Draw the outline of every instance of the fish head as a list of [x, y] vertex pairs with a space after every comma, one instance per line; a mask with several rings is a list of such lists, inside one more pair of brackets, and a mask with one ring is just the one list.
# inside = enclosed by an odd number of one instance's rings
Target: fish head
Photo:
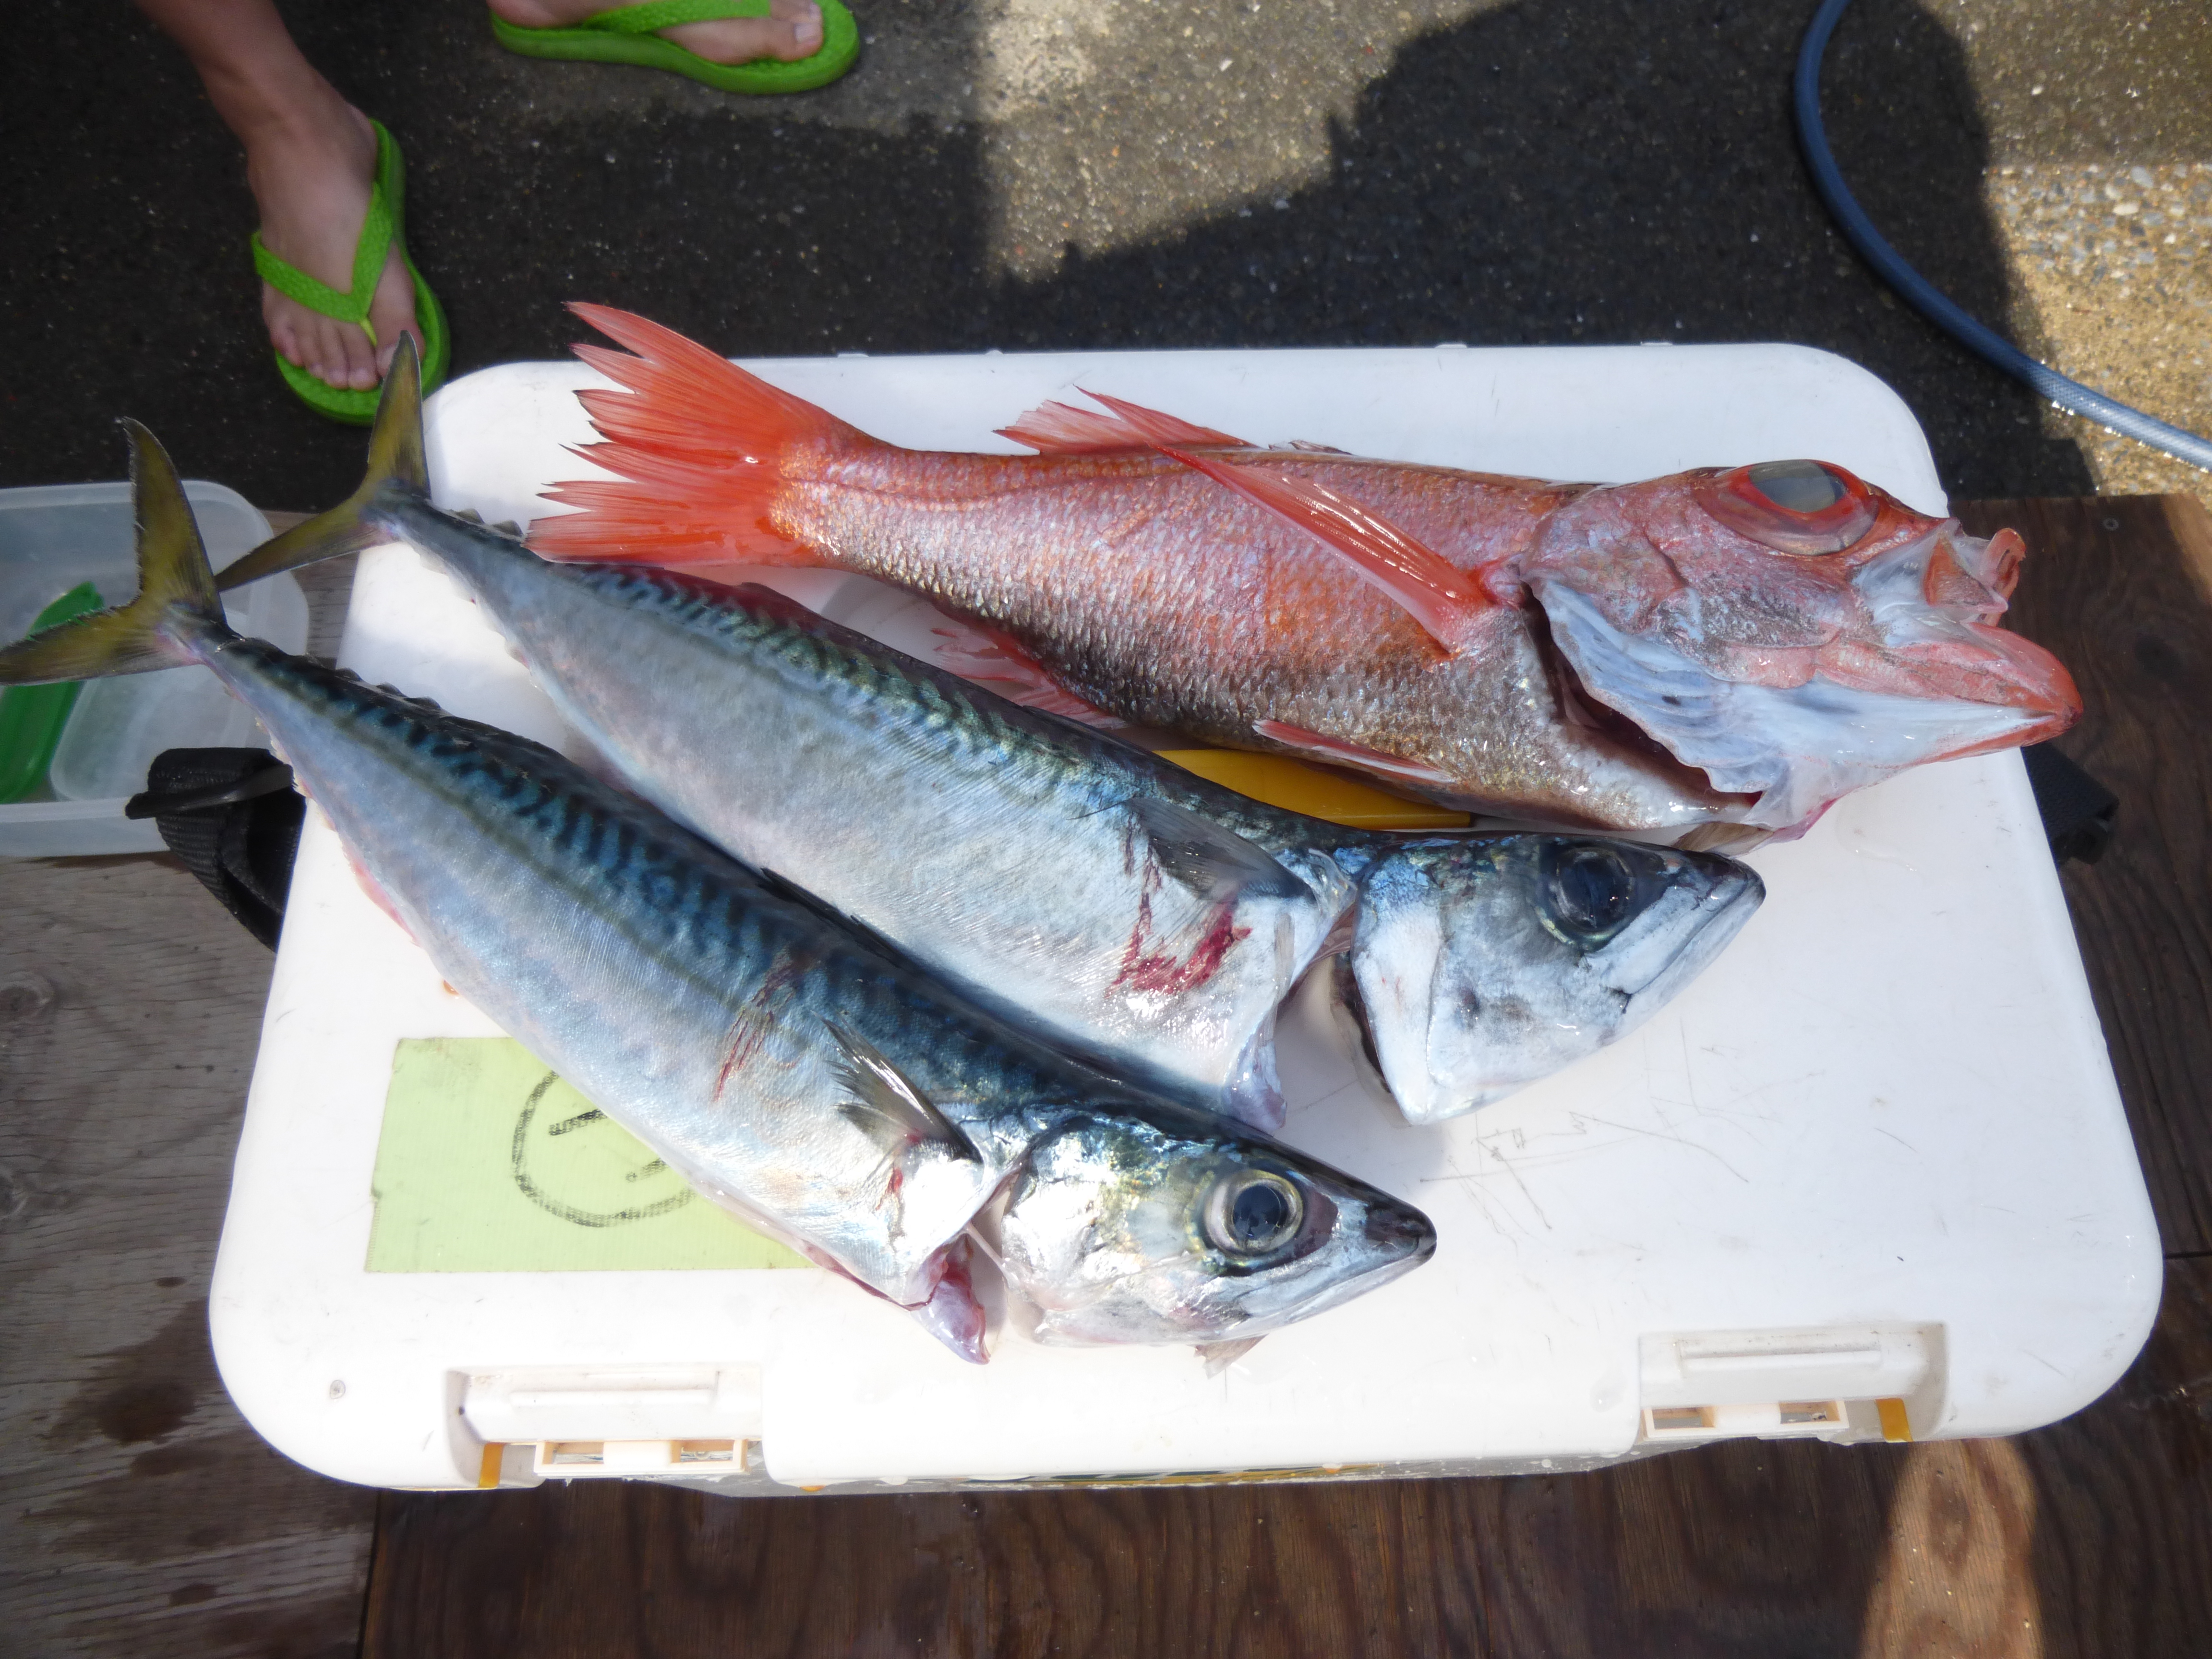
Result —
[[1267, 1138], [1200, 1114], [1162, 1110], [1073, 1114], [1045, 1133], [1012, 1181], [1000, 1225], [1000, 1261], [1010, 1289], [1037, 1309], [1039, 1341], [1070, 1345], [1188, 1342], [1195, 1345], [1254, 1339], [1379, 1286], [1426, 1261], [1436, 1247], [1433, 1224], [1417, 1209]]
[[1518, 566], [1578, 695], [1625, 718], [1685, 763], [1705, 769], [1718, 790], [1757, 797], [1741, 821], [1773, 830], [1802, 829], [1838, 796], [1910, 765], [2044, 740], [2079, 718], [2081, 697], [2066, 670], [2045, 651], [1996, 625], [2017, 580], [2025, 544], [2008, 529], [1986, 539], [1966, 535], [1955, 520], [1923, 515], [1832, 463], [1789, 459], [1590, 490], [1556, 513]]
[[1386, 854], [1364, 877], [1346, 977], [1372, 1059], [1409, 1121], [1436, 1122], [1498, 1098], [1613, 1042], [1662, 1007], [1732, 939], [1764, 898], [1764, 885], [1753, 870], [1730, 858], [1597, 837], [1524, 834], [1416, 842]]

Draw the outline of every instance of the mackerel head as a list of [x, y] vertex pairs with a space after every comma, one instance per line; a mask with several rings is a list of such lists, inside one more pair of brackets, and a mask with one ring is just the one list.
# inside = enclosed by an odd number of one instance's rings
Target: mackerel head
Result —
[[1339, 960], [1336, 990], [1369, 1055], [1409, 1121], [1433, 1123], [1502, 1097], [1620, 1039], [1667, 1004], [1730, 943], [1764, 899], [1764, 884], [1749, 867], [1730, 858], [1595, 837], [1527, 835], [1431, 839], [1391, 848], [1364, 875], [1350, 951]]

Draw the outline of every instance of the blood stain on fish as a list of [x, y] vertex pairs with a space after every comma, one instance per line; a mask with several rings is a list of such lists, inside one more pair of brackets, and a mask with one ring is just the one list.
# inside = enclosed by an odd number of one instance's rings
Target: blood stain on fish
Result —
[[1149, 883], [1139, 901], [1139, 912], [1114, 987], [1127, 986], [1139, 991], [1181, 994], [1210, 981], [1220, 969], [1231, 949], [1249, 935], [1249, 928], [1232, 924], [1233, 906], [1217, 902], [1209, 925], [1188, 957], [1179, 957], [1171, 951], [1150, 947], [1152, 927], [1152, 886]]
[[793, 952], [781, 953], [751, 996], [740, 1006], [732, 1022], [712, 1091], [712, 1098], [720, 1100], [731, 1081], [757, 1053], [775, 1024], [773, 1005], [781, 1000], [811, 964]]

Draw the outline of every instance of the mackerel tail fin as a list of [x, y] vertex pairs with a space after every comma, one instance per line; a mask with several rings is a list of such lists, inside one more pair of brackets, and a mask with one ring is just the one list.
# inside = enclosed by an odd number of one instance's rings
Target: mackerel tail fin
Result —
[[384, 544], [394, 538], [392, 532], [372, 523], [368, 510], [380, 502], [408, 498], [428, 499], [428, 489], [422, 434], [419, 363], [411, 336], [403, 335], [385, 381], [370, 441], [368, 461], [362, 483], [343, 502], [274, 537], [221, 572], [218, 585], [225, 591], [279, 572]]
[[790, 484], [815, 475], [827, 460], [890, 447], [802, 399], [782, 391], [665, 326], [613, 308], [576, 303], [569, 308], [635, 356], [584, 343], [577, 355], [623, 390], [587, 389], [578, 393], [604, 441], [576, 452], [616, 477], [564, 483], [546, 492], [546, 499], [582, 511], [536, 520], [530, 544], [545, 557], [561, 560], [632, 561], [670, 566], [817, 565], [833, 562], [778, 526], [778, 499]]
[[194, 518], [173, 464], [152, 434], [137, 422], [122, 421], [131, 447], [135, 530], [140, 574], [140, 592], [129, 603], [49, 628], [0, 652], [0, 684], [29, 684], [150, 672], [198, 660], [198, 642], [228, 634], [215, 581]]

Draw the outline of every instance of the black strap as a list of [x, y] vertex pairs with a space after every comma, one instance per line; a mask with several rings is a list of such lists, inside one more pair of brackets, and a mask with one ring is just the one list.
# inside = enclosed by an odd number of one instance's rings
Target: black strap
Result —
[[147, 790], [125, 804], [126, 817], [154, 817], [165, 843], [238, 921], [265, 945], [274, 947], [279, 934], [306, 803], [293, 789], [290, 769], [264, 750], [233, 748], [173, 749], [156, 756], [149, 769]]

